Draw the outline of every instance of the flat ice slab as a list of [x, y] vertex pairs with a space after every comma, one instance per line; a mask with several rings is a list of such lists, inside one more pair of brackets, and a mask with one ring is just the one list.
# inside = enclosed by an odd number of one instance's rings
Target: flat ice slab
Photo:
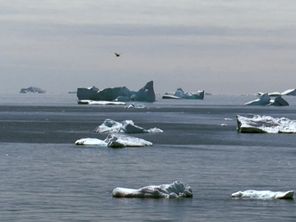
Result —
[[78, 104], [94, 105], [123, 105], [127, 104], [125, 102], [111, 101], [102, 101], [86, 100], [78, 100]]
[[80, 139], [75, 141], [75, 144], [78, 145], [92, 145], [90, 146], [94, 145], [98, 146], [107, 147], [107, 143], [103, 140], [102, 140], [95, 138], [82, 138]]
[[105, 140], [105, 143], [106, 141], [108, 147], [116, 148], [129, 147], [139, 147], [150, 146], [154, 145], [150, 142], [140, 138], [133, 137], [120, 134], [109, 134]]
[[192, 192], [191, 187], [183, 183], [178, 181], [174, 181], [174, 182], [170, 184], [154, 185], [147, 186], [137, 189], [123, 188], [119, 187], [115, 188], [112, 192], [112, 196], [114, 197], [121, 198], [182, 198], [182, 197], [186, 198], [190, 198], [193, 196]]
[[254, 115], [248, 117], [237, 115], [237, 130], [241, 133], [296, 133], [296, 122], [295, 120], [291, 120], [287, 118], [281, 117], [283, 118], [274, 118], [270, 116], [266, 116]]
[[283, 192], [279, 191], [275, 192], [271, 191], [263, 191], [251, 190], [248, 190], [244, 191], [239, 191], [230, 195], [234, 198], [239, 199], [250, 199], [265, 200], [284, 199], [293, 199], [294, 193], [294, 191], [287, 191]]
[[157, 128], [145, 129], [139, 126], [135, 125], [133, 121], [131, 120], [125, 120], [121, 122], [118, 122], [110, 119], [106, 119], [102, 124], [97, 127], [96, 132], [99, 133], [125, 133], [129, 134], [144, 133], [161, 133], [163, 132], [161, 129]]

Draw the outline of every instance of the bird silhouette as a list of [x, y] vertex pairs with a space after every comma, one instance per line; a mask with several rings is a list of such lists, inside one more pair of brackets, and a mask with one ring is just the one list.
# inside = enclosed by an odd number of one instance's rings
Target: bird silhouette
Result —
[[114, 54], [116, 57], [120, 57], [120, 54], [115, 52]]

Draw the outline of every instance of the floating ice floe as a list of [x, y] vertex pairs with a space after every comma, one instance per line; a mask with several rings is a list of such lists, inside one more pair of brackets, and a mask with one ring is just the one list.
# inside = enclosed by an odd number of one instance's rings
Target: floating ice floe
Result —
[[244, 191], [239, 191], [230, 195], [234, 198], [239, 199], [250, 199], [265, 200], [284, 199], [293, 199], [294, 193], [294, 191], [279, 192], [267, 191], [248, 190]]
[[296, 122], [295, 120], [291, 120], [287, 118], [281, 117], [283, 118], [274, 118], [270, 116], [266, 116], [254, 115], [248, 117], [237, 115], [237, 126], [238, 126], [237, 130], [241, 133], [296, 133]]
[[113, 197], [122, 198], [182, 198], [182, 197], [186, 198], [190, 198], [193, 196], [192, 192], [191, 187], [181, 182], [177, 181], [174, 182], [170, 184], [154, 185], [152, 185], [148, 186], [137, 189], [123, 188], [118, 187], [116, 188], [112, 191], [112, 195]]
[[272, 105], [273, 106], [287, 106], [289, 105], [287, 101], [282, 98], [281, 96], [277, 96], [273, 99], [271, 99], [269, 95], [266, 93], [262, 94], [260, 94], [258, 99], [253, 100], [246, 103], [245, 104], [245, 105], [260, 106]]
[[102, 101], [86, 100], [80, 100], [79, 99], [78, 104], [94, 105], [123, 105], [127, 104], [125, 102], [111, 101]]
[[75, 144], [78, 145], [94, 146], [105, 147], [119, 148], [128, 147], [139, 147], [150, 146], [154, 145], [150, 142], [143, 139], [124, 135], [120, 134], [109, 134], [105, 140], [101, 140], [96, 138], [82, 138], [78, 140], [75, 141]]
[[158, 128], [145, 129], [139, 126], [135, 125], [133, 121], [131, 120], [125, 120], [121, 122], [118, 122], [110, 119], [106, 119], [102, 124], [97, 127], [96, 132], [99, 133], [125, 133], [129, 134], [144, 133], [161, 133], [164, 131]]
[[204, 97], [205, 91], [203, 90], [195, 92], [196, 93], [184, 92], [185, 91], [181, 88], [178, 88], [175, 93], [166, 93], [161, 97], [164, 99], [202, 99], [200, 100], [204, 99]]
[[150, 146], [154, 145], [150, 142], [140, 138], [133, 137], [120, 134], [109, 134], [105, 140], [105, 143], [106, 141], [108, 147], [116, 148], [129, 147], [138, 147]]
[[98, 146], [107, 147], [107, 143], [103, 140], [102, 140], [95, 138], [81, 138], [83, 139], [76, 140], [75, 143], [77, 145], [92, 145], [90, 146], [94, 145]]

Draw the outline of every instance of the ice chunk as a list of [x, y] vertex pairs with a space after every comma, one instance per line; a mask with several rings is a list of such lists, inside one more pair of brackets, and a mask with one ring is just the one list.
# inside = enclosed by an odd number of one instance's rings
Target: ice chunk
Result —
[[174, 94], [170, 93], [165, 93], [162, 98], [165, 99], [204, 99], [204, 94], [205, 94], [204, 90], [198, 91], [193, 93], [187, 92], [183, 92], [185, 91], [181, 88], [178, 88]]
[[105, 140], [105, 143], [106, 141], [108, 147], [116, 148], [129, 147], [137, 147], [152, 146], [152, 143], [143, 139], [129, 136], [124, 135], [120, 134], [109, 134]]
[[164, 132], [160, 129], [156, 128], [148, 129], [148, 130], [134, 124], [135, 123], [131, 120], [125, 120], [121, 122], [122, 123], [110, 119], [106, 119], [102, 124], [97, 127], [96, 132], [99, 133], [125, 133], [129, 134], [144, 133], [160, 133]]
[[287, 95], [292, 96], [296, 96], [296, 89], [289, 89], [281, 93], [281, 95], [286, 95], [289, 96]]
[[80, 139], [75, 141], [75, 144], [78, 145], [94, 145], [98, 146], [107, 147], [107, 143], [104, 141], [99, 139], [93, 138], [82, 138]]
[[99, 91], [98, 89], [94, 87], [90, 88], [78, 88], [77, 91], [77, 96], [79, 100], [84, 100], [105, 101], [135, 101], [154, 102], [155, 100], [155, 94], [153, 86], [153, 81], [151, 81], [147, 83], [144, 87], [137, 91], [132, 91], [130, 90], [126, 87], [121, 87], [107, 88]]
[[192, 192], [191, 187], [181, 182], [177, 181], [174, 182], [170, 184], [154, 185], [152, 185], [148, 186], [137, 189], [123, 188], [118, 187], [116, 188], [112, 191], [112, 195], [113, 197], [122, 198], [182, 198], [182, 197], [186, 198], [190, 198], [193, 196]]
[[245, 105], [251, 105], [264, 106], [268, 105], [277, 106], [287, 106], [289, 105], [287, 101], [282, 98], [281, 96], [277, 96], [273, 99], [271, 99], [269, 95], [266, 93], [262, 94], [259, 94], [259, 98], [245, 103]]
[[123, 105], [127, 104], [125, 102], [111, 101], [102, 101], [86, 100], [78, 100], [78, 104], [82, 104], [95, 105]]
[[248, 190], [244, 191], [239, 191], [230, 195], [234, 198], [241, 199], [252, 199], [265, 200], [284, 199], [293, 199], [294, 193], [294, 191], [279, 192], [267, 191]]
[[287, 118], [281, 117], [283, 118], [274, 118], [270, 116], [267, 116], [253, 115], [249, 117], [245, 117], [243, 116], [237, 115], [237, 123], [238, 127], [237, 130], [242, 133], [296, 133], [296, 122], [295, 120], [291, 120]]

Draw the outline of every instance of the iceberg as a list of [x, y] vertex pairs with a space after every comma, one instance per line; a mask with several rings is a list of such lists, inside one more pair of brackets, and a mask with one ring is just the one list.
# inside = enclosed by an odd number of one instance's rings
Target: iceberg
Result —
[[244, 191], [239, 191], [230, 195], [234, 198], [239, 199], [247, 199], [266, 200], [282, 199], [286, 199], [290, 200], [293, 199], [294, 193], [294, 191], [288, 191], [282, 192], [276, 191], [278, 192], [268, 191], [263, 191], [251, 190], [248, 190]]
[[296, 96], [296, 89], [287, 89], [289, 90], [285, 90], [285, 91], [281, 93], [281, 95], [292, 96]]
[[161, 133], [163, 132], [161, 129], [157, 128], [145, 129], [139, 126], [135, 125], [133, 121], [131, 120], [125, 120], [121, 122], [122, 123], [110, 119], [106, 119], [101, 125], [99, 125], [95, 131], [98, 133], [125, 133], [129, 134], [144, 133]]
[[111, 101], [101, 101], [85, 100], [78, 100], [78, 104], [96, 105], [123, 105], [127, 104], [125, 102]]
[[287, 118], [281, 117], [283, 118], [274, 118], [270, 116], [267, 116], [253, 115], [249, 117], [245, 117], [243, 116], [237, 115], [237, 128], [238, 132], [243, 133], [296, 133], [296, 122], [295, 120], [291, 120]]
[[153, 86], [153, 81], [149, 81], [144, 87], [137, 91], [132, 91], [130, 90], [126, 87], [120, 87], [108, 88], [101, 90], [95, 87], [83, 88], [78, 88], [77, 91], [77, 96], [79, 101], [83, 100], [104, 101], [115, 101], [120, 102], [133, 101], [154, 102], [155, 100], [155, 94]]
[[202, 99], [200, 100], [204, 99], [205, 90], [204, 92], [204, 90], [195, 92], [196, 93], [184, 92], [185, 91], [181, 88], [178, 88], [175, 93], [166, 93], [161, 97], [164, 99]]
[[124, 135], [116, 134], [109, 134], [105, 140], [101, 140], [96, 138], [82, 138], [75, 141], [75, 145], [97, 146], [104, 147], [120, 148], [125, 147], [139, 147], [150, 146], [154, 145], [150, 142], [143, 139], [138, 138]]
[[147, 186], [137, 189], [124, 188], [118, 187], [112, 190], [112, 196], [118, 198], [164, 198], [168, 199], [173, 198], [192, 198], [193, 194], [192, 193], [191, 187], [183, 183], [178, 181], [174, 181], [174, 182], [170, 184], [154, 185]]
[[75, 143], [77, 145], [92, 145], [90, 146], [94, 145], [98, 146], [107, 147], [107, 143], [105, 141], [95, 138], [81, 138], [83, 139], [76, 140]]
[[246, 105], [267, 106], [265, 105], [280, 106], [287, 106], [289, 105], [287, 101], [282, 98], [281, 96], [277, 96], [273, 99], [271, 99], [269, 95], [266, 93], [262, 94], [259, 94], [259, 98], [248, 102], [244, 104]]
[[42, 89], [37, 87], [31, 87], [33, 86], [26, 88], [22, 88], [20, 91], [20, 93], [36, 93], [41, 94], [46, 92], [46, 91]]
[[131, 147], [138, 147], [150, 146], [154, 145], [150, 142], [140, 138], [133, 137], [120, 134], [109, 134], [105, 140], [105, 143], [106, 141], [108, 147], [116, 148]]

